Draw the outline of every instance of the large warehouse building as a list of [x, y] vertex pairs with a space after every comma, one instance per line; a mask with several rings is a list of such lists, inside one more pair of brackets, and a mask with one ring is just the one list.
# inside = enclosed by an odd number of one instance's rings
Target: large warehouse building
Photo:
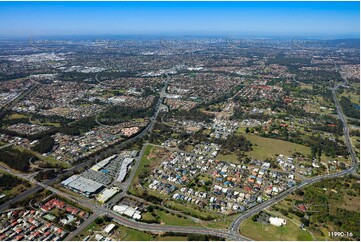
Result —
[[104, 188], [103, 184], [96, 182], [78, 175], [73, 175], [67, 179], [62, 182], [61, 183], [61, 184], [69, 189], [81, 194], [87, 197], [91, 197], [98, 193]]

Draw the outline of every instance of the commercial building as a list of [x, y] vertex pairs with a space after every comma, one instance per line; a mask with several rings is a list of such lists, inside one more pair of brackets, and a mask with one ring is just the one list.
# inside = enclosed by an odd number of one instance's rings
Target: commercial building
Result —
[[120, 189], [117, 187], [110, 187], [112, 188], [107, 189], [109, 188], [104, 189], [101, 193], [98, 194], [96, 199], [98, 199], [96, 200], [102, 203], [105, 203], [116, 194], [118, 193]]
[[127, 174], [128, 170], [129, 167], [132, 162], [133, 162], [134, 158], [124, 158], [121, 165], [119, 173], [117, 180], [117, 181], [121, 182], [124, 181], [125, 178]]
[[74, 175], [60, 183], [65, 187], [67, 187], [67, 188], [83, 195], [87, 197], [89, 197], [93, 196], [98, 193], [104, 188], [103, 184], [96, 182], [78, 175]]
[[98, 171], [100, 170], [105, 166], [111, 161], [117, 157], [117, 155], [113, 155], [109, 157], [105, 159], [104, 159], [93, 166], [90, 168], [93, 170]]
[[126, 205], [120, 204], [122, 205], [115, 205], [112, 210], [122, 215], [124, 214], [125, 215], [132, 218], [137, 219], [141, 219], [141, 212], [133, 208]]

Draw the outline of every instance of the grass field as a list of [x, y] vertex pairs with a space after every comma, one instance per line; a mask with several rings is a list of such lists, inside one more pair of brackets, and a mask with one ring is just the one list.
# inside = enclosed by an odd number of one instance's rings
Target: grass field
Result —
[[145, 171], [149, 166], [151, 162], [151, 159], [148, 158], [153, 148], [153, 146], [149, 145], [147, 145], [144, 152], [143, 156], [141, 158], [140, 163], [138, 169], [137, 169], [133, 180], [128, 191], [135, 195], [137, 195], [139, 192], [136, 186], [138, 183], [139, 185], [139, 175]]
[[[164, 212], [166, 211], [161, 211], [157, 209], [154, 209], [154, 213], [159, 217], [159, 222], [162, 224], [171, 225], [190, 226], [201, 226], [201, 225], [189, 219], [181, 217], [178, 217], [177, 215], [169, 213]], [[149, 212], [142, 214], [142, 218], [148, 220], [155, 220], [156, 218]]]
[[6, 117], [7, 120], [12, 120], [25, 118], [29, 118], [29, 116], [24, 114], [14, 113]]
[[252, 218], [248, 218], [241, 224], [240, 229], [241, 234], [249, 238], [254, 240], [269, 241], [308, 241], [312, 240], [312, 237], [309, 232], [305, 231], [301, 229], [295, 224], [289, 221], [288, 220], [286, 225], [279, 227], [273, 225], [267, 224], [262, 224], [258, 222], [252, 222]]
[[183, 218], [184, 217], [179, 218], [178, 216], [169, 214], [163, 211], [158, 211], [158, 215], [160, 216], [161, 220], [164, 224], [171, 225], [189, 226], [200, 226], [200, 225], [189, 219]]
[[20, 184], [16, 186], [9, 190], [5, 190], [0, 192], [2, 193], [9, 197], [13, 197], [21, 193], [22, 192], [26, 191], [29, 187], [28, 187], [24, 184]]
[[313, 88], [311, 84], [308, 84], [302, 83], [300, 87], [302, 91], [303, 90], [312, 90]]
[[354, 103], [359, 104], [360, 102], [360, 95], [357, 94], [352, 92], [348, 93], [344, 92], [340, 94], [339, 97], [340, 99], [341, 97], [342, 96], [349, 97], [352, 103]]
[[39, 155], [37, 156], [42, 160], [47, 163], [48, 166], [46, 167], [56, 167], [60, 165], [62, 168], [67, 169], [65, 168], [70, 168], [71, 165], [65, 162], [54, 159], [56, 158], [50, 157], [51, 156], [46, 157]]
[[208, 211], [204, 211], [198, 210], [194, 208], [189, 205], [184, 205], [178, 202], [172, 201], [167, 201], [166, 204], [170, 206], [172, 209], [180, 211], [184, 211], [189, 212], [191, 216], [196, 217], [198, 217], [202, 219], [206, 219], [209, 216], [218, 217], [214, 212]]
[[41, 125], [49, 126], [60, 127], [61, 125], [60, 123], [50, 122], [41, 122], [38, 120], [31, 120], [31, 123]]
[[152, 235], [148, 233], [140, 231], [122, 226], [119, 226], [118, 230], [121, 231], [121, 235], [119, 239], [123, 241], [148, 241], [152, 239]]
[[305, 155], [310, 154], [310, 148], [302, 145], [293, 143], [286, 141], [268, 138], [258, 136], [258, 135], [248, 133], [243, 135], [254, 145], [252, 146], [253, 150], [245, 153], [250, 157], [261, 159], [265, 159], [271, 156], [275, 156], [277, 154], [282, 154], [287, 156], [291, 155], [296, 152], [299, 152]]
[[218, 154], [216, 157], [217, 160], [226, 161], [232, 162], [235, 163], [238, 161], [238, 157], [234, 154], [230, 154], [226, 155]]
[[235, 131], [235, 135], [241, 135], [245, 134], [246, 127], [242, 127], [244, 126], [240, 127]]
[[232, 215], [228, 216], [224, 217], [226, 218], [221, 218], [215, 221], [214, 220], [212, 221], [203, 222], [203, 224], [204, 226], [209, 228], [224, 229], [228, 229], [230, 224], [234, 220], [237, 215]]
[[191, 152], [194, 148], [195, 147], [191, 145], [187, 145], [185, 148], [186, 153], [187, 152]]

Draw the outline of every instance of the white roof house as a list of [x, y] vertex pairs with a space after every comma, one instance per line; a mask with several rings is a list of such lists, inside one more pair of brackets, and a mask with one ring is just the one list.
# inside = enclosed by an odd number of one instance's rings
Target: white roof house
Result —
[[285, 225], [286, 225], [286, 220], [281, 218], [275, 217], [271, 217], [270, 216], [269, 221], [272, 225], [280, 227], [280, 226]]

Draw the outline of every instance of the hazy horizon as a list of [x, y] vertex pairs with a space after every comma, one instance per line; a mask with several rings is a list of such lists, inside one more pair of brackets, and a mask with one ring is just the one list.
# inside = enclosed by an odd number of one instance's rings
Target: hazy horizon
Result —
[[352, 38], [359, 37], [360, 32], [359, 13], [359, 2], [0, 2], [0, 21], [5, 24], [0, 25], [0, 37], [9, 37], [49, 36], [120, 35], [208, 35], [230, 35], [248, 37], [271, 37], [298, 36], [336, 38]]

